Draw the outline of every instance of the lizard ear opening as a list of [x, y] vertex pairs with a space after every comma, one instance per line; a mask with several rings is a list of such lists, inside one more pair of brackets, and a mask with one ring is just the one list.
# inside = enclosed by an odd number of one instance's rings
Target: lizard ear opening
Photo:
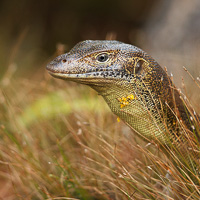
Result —
[[143, 66], [146, 61], [144, 59], [140, 58], [137, 58], [133, 59], [129, 60], [131, 61], [126, 62], [126, 66], [124, 66], [125, 70], [129, 72], [128, 73], [132, 74], [133, 75], [137, 75], [142, 74], [143, 70], [143, 67], [145, 66]]
[[134, 68], [134, 73], [136, 74], [141, 73], [143, 64], [145, 61], [143, 60], [139, 60], [137, 61], [136, 62]]

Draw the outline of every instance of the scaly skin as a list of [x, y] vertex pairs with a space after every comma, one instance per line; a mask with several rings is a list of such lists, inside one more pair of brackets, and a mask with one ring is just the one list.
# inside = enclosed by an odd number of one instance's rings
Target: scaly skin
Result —
[[170, 144], [179, 141], [182, 137], [180, 125], [184, 126], [185, 130], [191, 130], [191, 125], [189, 119], [189, 113], [185, 107], [175, 87], [166, 73], [155, 60], [142, 50], [132, 45], [116, 41], [93, 41], [89, 40], [78, 43], [71, 51], [58, 57], [48, 64], [47, 69], [51, 75], [55, 77], [88, 85], [97, 91], [105, 100], [114, 114], [115, 114], [126, 123], [141, 136], [149, 140], [154, 140], [163, 144]]

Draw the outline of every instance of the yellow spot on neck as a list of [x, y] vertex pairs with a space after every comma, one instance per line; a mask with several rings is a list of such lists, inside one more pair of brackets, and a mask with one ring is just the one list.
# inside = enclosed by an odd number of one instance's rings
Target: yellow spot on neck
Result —
[[123, 107], [128, 105], [132, 100], [137, 99], [135, 98], [137, 97], [132, 94], [129, 95], [125, 97], [118, 98], [118, 100], [120, 103], [120, 107], [123, 108]]

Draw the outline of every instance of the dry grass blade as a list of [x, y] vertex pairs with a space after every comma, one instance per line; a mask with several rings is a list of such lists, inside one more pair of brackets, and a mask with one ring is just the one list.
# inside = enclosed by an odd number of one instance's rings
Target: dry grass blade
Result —
[[[188, 141], [188, 147], [187, 152], [188, 158], [194, 159], [190, 163], [173, 142], [169, 148], [157, 144], [153, 141], [146, 142], [139, 138], [122, 122], [117, 122], [116, 117], [109, 112], [101, 98], [96, 97], [95, 93], [87, 88], [73, 84], [73, 87], [67, 87], [62, 85], [58, 82], [37, 84], [28, 80], [16, 81], [11, 79], [7, 86], [2, 89], [0, 95], [1, 124], [0, 157], [0, 170], [1, 184], [5, 185], [4, 190], [0, 190], [0, 197], [8, 200], [21, 199], [74, 199], [92, 200], [103, 199], [107, 200], [146, 199], [157, 199], [161, 200], [170, 199], [199, 199], [199, 175], [196, 166], [198, 166], [199, 158], [194, 156], [200, 152], [200, 147], [198, 141], [200, 124], [196, 114], [193, 110], [188, 99], [184, 100], [187, 107], [190, 111], [192, 118], [192, 122], [196, 130], [196, 138], [194, 133], [185, 131], [180, 120], [179, 123], [183, 130], [184, 136]], [[20, 123], [25, 121], [23, 116], [28, 116], [31, 120], [27, 123]], [[70, 102], [67, 108], [63, 106], [66, 102]], [[89, 107], [91, 102], [95, 103], [95, 107]], [[59, 87], [58, 93], [54, 92]], [[35, 95], [29, 95], [30, 91]], [[23, 87], [23, 91], [18, 89]], [[179, 145], [184, 145], [181, 141]], [[83, 97], [83, 101], [79, 100]], [[37, 114], [30, 116], [33, 113]], [[59, 100], [60, 104], [56, 101]]]

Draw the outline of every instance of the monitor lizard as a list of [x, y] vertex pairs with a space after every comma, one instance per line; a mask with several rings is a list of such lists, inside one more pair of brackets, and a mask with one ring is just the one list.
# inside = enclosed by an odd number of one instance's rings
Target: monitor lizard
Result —
[[[148, 140], [157, 142], [169, 146], [173, 144], [181, 147], [183, 152], [187, 148], [188, 136], [193, 135], [195, 129], [191, 119], [195, 117], [187, 108], [182, 99], [179, 93], [166, 72], [151, 56], [139, 48], [132, 45], [123, 43], [118, 41], [100, 40], [88, 40], [79, 43], [72, 48], [70, 52], [59, 56], [52, 61], [47, 65], [47, 69], [50, 74], [55, 77], [87, 85], [97, 91], [104, 99], [114, 114], [115, 114], [126, 123], [137, 133], [142, 137]], [[187, 131], [187, 135], [182, 133]]]

